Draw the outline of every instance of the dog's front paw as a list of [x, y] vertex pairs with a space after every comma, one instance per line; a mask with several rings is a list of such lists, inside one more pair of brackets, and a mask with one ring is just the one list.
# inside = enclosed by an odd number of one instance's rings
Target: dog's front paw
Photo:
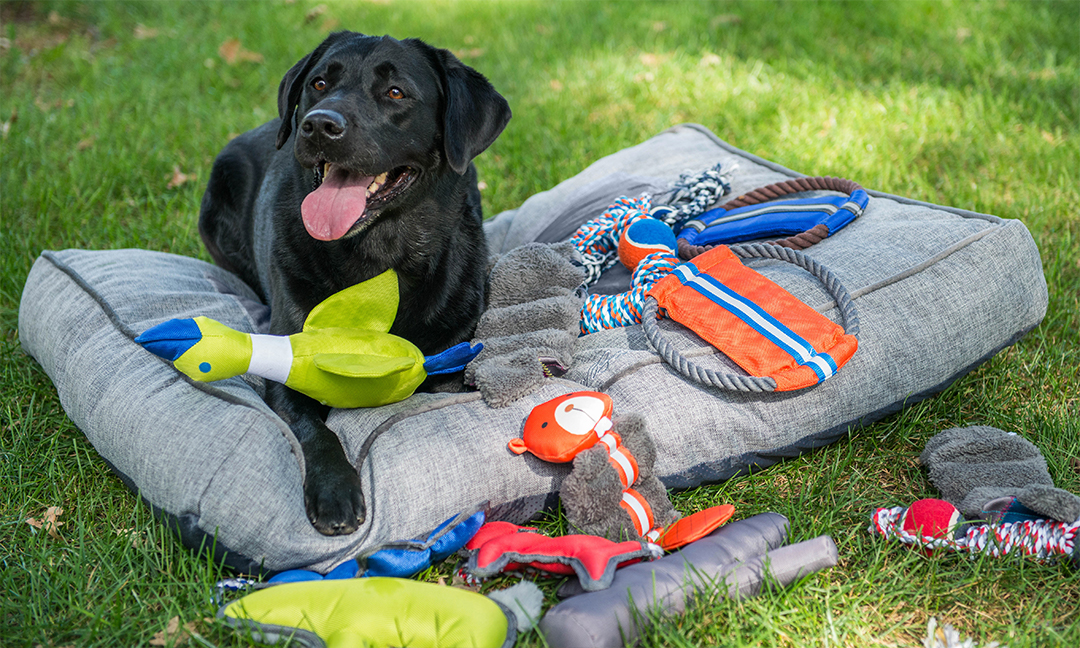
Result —
[[359, 476], [352, 466], [338, 470], [322, 470], [309, 474], [304, 487], [305, 506], [308, 517], [315, 529], [326, 536], [347, 535], [355, 532], [364, 521], [366, 516], [366, 509]]

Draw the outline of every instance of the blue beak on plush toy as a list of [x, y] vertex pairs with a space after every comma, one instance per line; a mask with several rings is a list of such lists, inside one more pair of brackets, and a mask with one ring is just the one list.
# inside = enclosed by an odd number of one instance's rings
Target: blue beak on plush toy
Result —
[[170, 361], [174, 361], [203, 339], [203, 334], [194, 319], [173, 319], [148, 329], [133, 340], [156, 355]]

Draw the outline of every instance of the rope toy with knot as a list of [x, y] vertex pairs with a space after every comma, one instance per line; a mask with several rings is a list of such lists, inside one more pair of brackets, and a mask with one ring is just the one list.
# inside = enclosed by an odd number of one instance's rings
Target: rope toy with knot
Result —
[[721, 163], [698, 174], [683, 173], [673, 187], [671, 204], [653, 207], [651, 195], [645, 193], [637, 198], [620, 197], [600, 216], [583, 224], [569, 240], [582, 256], [586, 272], [585, 286], [591, 285], [620, 258], [632, 273], [630, 290], [616, 295], [589, 295], [582, 308], [581, 329], [582, 334], [639, 323], [645, 295], [655, 282], [671, 272], [680, 261], [677, 255], [673, 227], [704, 212], [708, 206], [730, 191], [730, 176], [734, 169], [725, 169]]

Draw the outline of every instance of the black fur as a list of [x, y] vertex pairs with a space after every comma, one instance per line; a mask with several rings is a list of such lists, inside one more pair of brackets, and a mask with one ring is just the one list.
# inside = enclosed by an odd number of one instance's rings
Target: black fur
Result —
[[[279, 118], [232, 140], [216, 158], [202, 205], [198, 229], [217, 264], [239, 275], [271, 305], [271, 334], [289, 334], [299, 331], [311, 308], [332, 294], [393, 268], [400, 278], [399, 312], [390, 332], [412, 341], [427, 355], [469, 339], [483, 307], [487, 255], [473, 158], [493, 143], [511, 117], [507, 103], [482, 76], [449, 53], [421, 42], [338, 32], [328, 38], [287, 72], [279, 87]], [[306, 470], [305, 503], [314, 527], [328, 536], [355, 532], [366, 515], [359, 479], [333, 433], [323, 423], [328, 408], [279, 384], [268, 382], [267, 401], [292, 428], [303, 448]], [[316, 185], [314, 166], [330, 162], [366, 177], [409, 167], [413, 177], [404, 192], [377, 205], [369, 201], [368, 214], [339, 239], [326, 241], [311, 237], [300, 218], [300, 203]]]

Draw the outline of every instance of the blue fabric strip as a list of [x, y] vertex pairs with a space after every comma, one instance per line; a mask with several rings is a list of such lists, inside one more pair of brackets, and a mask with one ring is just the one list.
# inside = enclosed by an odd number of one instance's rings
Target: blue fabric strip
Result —
[[705, 212], [696, 219], [686, 222], [677, 236], [693, 245], [711, 245], [733, 243], [759, 239], [795, 235], [811, 229], [816, 225], [823, 224], [829, 228], [830, 235], [841, 229], [861, 214], [867, 205], [870, 197], [860, 188], [848, 196], [825, 196], [810, 198], [772, 201], [730, 210], [716, 209]]

